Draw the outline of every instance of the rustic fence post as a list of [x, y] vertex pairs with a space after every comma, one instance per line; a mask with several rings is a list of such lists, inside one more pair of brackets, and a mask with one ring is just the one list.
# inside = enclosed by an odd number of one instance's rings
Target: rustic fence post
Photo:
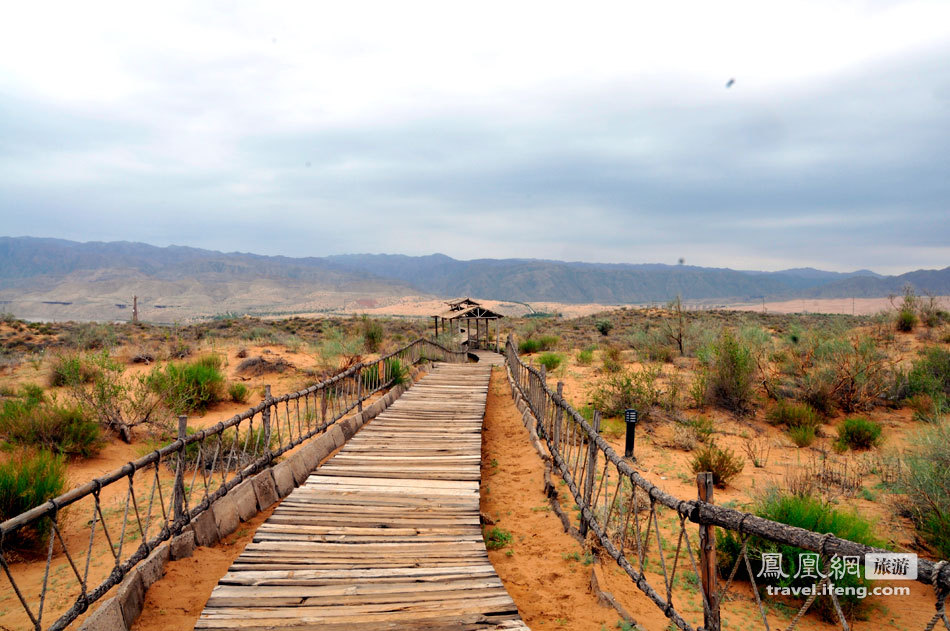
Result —
[[[180, 451], [175, 473], [174, 486], [173, 513], [174, 521], [177, 522], [184, 519], [185, 515], [184, 502], [184, 489], [185, 449], [183, 445]], [[187, 416], [181, 415], [178, 417], [177, 440], [184, 441], [187, 436]]]
[[271, 412], [270, 403], [272, 398], [270, 385], [265, 385], [265, 395], [264, 400], [265, 406], [262, 411], [262, 425], [264, 437], [264, 454], [268, 455], [268, 460], [271, 452], [270, 443], [271, 445]]
[[363, 409], [363, 377], [362, 379], [363, 363], [358, 363], [356, 372], [357, 386], [357, 402], [358, 412], [362, 413]]
[[559, 402], [563, 395], [564, 382], [558, 381], [557, 384], [557, 391], [558, 401], [555, 402], [555, 411], [553, 420], [552, 435], [554, 450], [558, 455], [560, 451], [560, 445], [561, 427], [563, 416], [563, 410], [560, 405]]
[[[704, 610], [704, 629], [711, 631], [720, 631], [720, 613], [718, 597], [718, 584], [715, 532], [713, 526], [700, 523], [699, 528], [701, 580], [703, 592], [708, 603], [708, 609]], [[697, 474], [697, 481], [698, 495], [701, 502], [714, 503], [713, 473], [709, 472], [702, 472]]]
[[[583, 494], [583, 504], [580, 509], [587, 508], [593, 516], [593, 508], [591, 504], [596, 473], [597, 457], [597, 446], [593, 436], [589, 437], [589, 447], [587, 468]], [[595, 436], [599, 432], [601, 420], [601, 415], [599, 411], [595, 410], [593, 414], [593, 421], [592, 423]], [[583, 517], [583, 512], [580, 524], [580, 532], [581, 536], [586, 537], [588, 531], [589, 525], [587, 518]]]
[[536, 404], [538, 409], [537, 422], [540, 427], [545, 427], [546, 419], [545, 390], [547, 379], [547, 368], [542, 364], [540, 372], [540, 381], [537, 395], [538, 395]]

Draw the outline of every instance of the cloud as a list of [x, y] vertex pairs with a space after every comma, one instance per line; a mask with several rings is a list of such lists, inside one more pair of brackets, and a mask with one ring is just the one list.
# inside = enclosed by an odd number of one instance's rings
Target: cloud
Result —
[[139, 16], [122, 3], [66, 12], [67, 29], [22, 6], [0, 32], [0, 213], [7, 233], [92, 240], [124, 239], [286, 255], [313, 255], [365, 251], [419, 254], [441, 251], [461, 258], [524, 256], [612, 262], [672, 262], [684, 255], [691, 264], [766, 269], [803, 266], [900, 272], [919, 267], [944, 267], [949, 257], [950, 142], [950, 16], [946, 3], [795, 4], [738, 3], [681, 7], [606, 3], [584, 6], [551, 4], [486, 5], [476, 12], [459, 5], [360, 3], [329, 9], [311, 5], [221, 7], [172, 4]]

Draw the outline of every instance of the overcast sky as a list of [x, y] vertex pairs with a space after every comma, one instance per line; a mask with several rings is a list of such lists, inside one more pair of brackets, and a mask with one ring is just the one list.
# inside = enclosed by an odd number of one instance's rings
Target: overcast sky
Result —
[[123, 2], [7, 2], [0, 25], [0, 235], [58, 237], [79, 240], [128, 240], [296, 256], [359, 252], [421, 254], [442, 252], [458, 258], [527, 257], [610, 262], [656, 262], [770, 270], [801, 266], [894, 273], [950, 265], [950, 2], [804, 2], [428, 2]]

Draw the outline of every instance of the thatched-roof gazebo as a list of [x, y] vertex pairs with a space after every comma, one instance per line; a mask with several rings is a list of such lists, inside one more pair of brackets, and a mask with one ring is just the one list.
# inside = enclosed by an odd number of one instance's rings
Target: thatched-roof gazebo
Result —
[[[491, 323], [505, 316], [488, 309], [472, 299], [466, 297], [447, 302], [449, 309], [440, 314], [433, 316], [436, 336], [447, 333], [451, 335], [465, 335], [465, 342], [470, 349], [485, 346], [492, 340]], [[498, 338], [497, 324], [494, 337]], [[475, 324], [474, 332], [472, 328], [473, 319]]]

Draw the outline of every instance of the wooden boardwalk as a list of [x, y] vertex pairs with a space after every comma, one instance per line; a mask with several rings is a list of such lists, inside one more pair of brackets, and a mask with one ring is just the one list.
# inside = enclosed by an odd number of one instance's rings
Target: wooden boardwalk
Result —
[[527, 629], [488, 559], [479, 524], [479, 494], [481, 431], [491, 367], [489, 361], [476, 364], [440, 364], [361, 431], [282, 502], [213, 591], [195, 629], [362, 629], [424, 630]]

